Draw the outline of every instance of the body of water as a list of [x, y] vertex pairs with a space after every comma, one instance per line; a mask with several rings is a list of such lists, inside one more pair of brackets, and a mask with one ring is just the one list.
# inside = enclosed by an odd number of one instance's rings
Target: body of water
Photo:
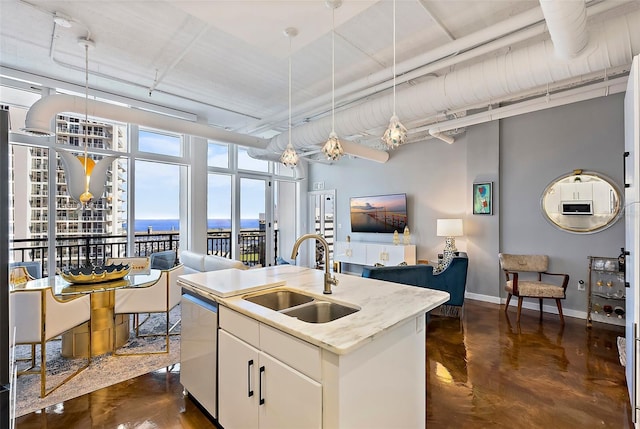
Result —
[[[179, 219], [139, 219], [135, 221], [134, 227], [136, 232], [145, 232], [149, 230], [150, 227], [153, 232], [178, 231], [179, 229]], [[231, 219], [208, 219], [208, 229], [216, 229], [231, 230]], [[259, 219], [242, 219], [240, 223], [241, 229], [259, 229]]]

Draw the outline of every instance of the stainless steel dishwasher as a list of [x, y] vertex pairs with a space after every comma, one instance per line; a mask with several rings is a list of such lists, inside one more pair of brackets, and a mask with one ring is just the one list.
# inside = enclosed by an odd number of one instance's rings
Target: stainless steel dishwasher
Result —
[[217, 358], [218, 304], [214, 301], [192, 293], [184, 288], [181, 303], [181, 342], [180, 381], [186, 392], [201, 405], [213, 418], [217, 419]]

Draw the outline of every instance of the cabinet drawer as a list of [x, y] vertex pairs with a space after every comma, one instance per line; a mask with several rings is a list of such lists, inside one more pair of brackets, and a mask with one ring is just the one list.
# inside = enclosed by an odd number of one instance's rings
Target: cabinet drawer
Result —
[[259, 348], [260, 344], [259, 335], [260, 335], [259, 322], [255, 320], [223, 306], [220, 306], [219, 313], [219, 326], [223, 329], [255, 347]]
[[269, 326], [260, 323], [260, 347], [262, 351], [270, 355], [283, 362], [307, 376], [317, 381], [321, 381], [321, 355], [320, 348]]

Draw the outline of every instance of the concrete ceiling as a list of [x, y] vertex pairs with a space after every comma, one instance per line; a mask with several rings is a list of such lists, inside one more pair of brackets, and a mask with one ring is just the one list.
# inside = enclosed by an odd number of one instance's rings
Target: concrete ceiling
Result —
[[[287, 27], [296, 27], [300, 34], [291, 40], [293, 127], [327, 116], [331, 109], [331, 42], [332, 10], [321, 0], [271, 1], [267, 0], [111, 1], [1, 0], [0, 5], [0, 75], [12, 77], [44, 76], [59, 84], [84, 85], [85, 52], [77, 39], [89, 37], [96, 44], [89, 52], [89, 87], [103, 98], [113, 94], [135, 102], [166, 107], [204, 118], [212, 126], [265, 138], [276, 136], [287, 129], [289, 40], [282, 32]], [[351, 104], [383, 94], [388, 97], [393, 65], [393, 2], [388, 0], [346, 0], [335, 11], [336, 104], [341, 108], [348, 98]], [[397, 0], [396, 61], [401, 65], [450, 43], [469, 37], [524, 12], [541, 9], [537, 0]], [[418, 76], [405, 85], [441, 76], [465, 64], [450, 61], [440, 69], [436, 65], [426, 76]], [[639, 1], [607, 1], [622, 5], [619, 11], [609, 9], [608, 14], [624, 14], [630, 9], [640, 9]], [[383, 123], [344, 138], [361, 137], [387, 125]], [[66, 18], [72, 26], [64, 27], [53, 23], [56, 15]], [[355, 82], [361, 83], [357, 91], [340, 91]], [[479, 61], [497, 53], [488, 52], [469, 61]], [[532, 43], [549, 35], [545, 34], [521, 43]], [[358, 94], [359, 99], [350, 98], [351, 93]], [[386, 83], [382, 90], [376, 86]]]

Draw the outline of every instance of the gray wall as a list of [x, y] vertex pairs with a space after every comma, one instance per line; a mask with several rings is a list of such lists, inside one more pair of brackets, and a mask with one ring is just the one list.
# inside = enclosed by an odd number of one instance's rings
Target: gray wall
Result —
[[[406, 192], [408, 200], [408, 223], [411, 234], [411, 243], [417, 245], [417, 258], [434, 260], [444, 247], [444, 238], [436, 236], [436, 218], [465, 217], [467, 208], [466, 145], [464, 139], [453, 145], [449, 145], [439, 140], [432, 139], [425, 142], [411, 144], [391, 152], [390, 161], [384, 164], [346, 157], [333, 165], [311, 164], [309, 171], [309, 183], [323, 181], [326, 189], [336, 189], [336, 240], [344, 241], [349, 234], [353, 241], [392, 243], [394, 234], [352, 233], [350, 228], [349, 209], [349, 198], [354, 197]], [[460, 237], [457, 241], [459, 250], [466, 250], [465, 237]]]
[[502, 120], [500, 126], [500, 144], [501, 220], [500, 247], [504, 253], [543, 253], [549, 255], [551, 262], [550, 271], [570, 273], [570, 282], [564, 307], [585, 312], [587, 303], [586, 292], [577, 291], [577, 282], [581, 279], [588, 280], [587, 256], [617, 256], [624, 245], [624, 221], [620, 220], [610, 228], [594, 234], [575, 234], [559, 230], [546, 221], [540, 210], [540, 198], [547, 185], [554, 179], [575, 169], [581, 169], [599, 172], [614, 180], [618, 185], [622, 186], [622, 155], [624, 151], [623, 93], [607, 97], [578, 103]]
[[[309, 169], [309, 183], [325, 182], [325, 189], [336, 189], [336, 240], [344, 240], [348, 234], [353, 241], [392, 242], [392, 234], [350, 233], [348, 197], [404, 192], [408, 195], [409, 223], [418, 258], [432, 260], [442, 251], [445, 239], [436, 236], [436, 218], [463, 217], [465, 236], [456, 239], [458, 249], [469, 253], [470, 260], [467, 285], [467, 296], [498, 303], [504, 297], [502, 276], [497, 259], [498, 252], [515, 253], [542, 253], [551, 256], [551, 271], [570, 273], [571, 279], [564, 307], [567, 315], [586, 317], [586, 292], [577, 292], [577, 280], [587, 280], [587, 255], [617, 256], [624, 243], [624, 223], [620, 221], [607, 230], [593, 234], [579, 235], [558, 230], [545, 220], [540, 209], [540, 197], [546, 186], [554, 179], [577, 168], [599, 172], [622, 184], [622, 154], [624, 147], [623, 108], [623, 93], [607, 97], [550, 109], [471, 127], [451, 145], [433, 139], [392, 150], [390, 159], [385, 165], [346, 157], [333, 165], [312, 164]], [[486, 181], [493, 182], [494, 215], [472, 215], [472, 183]]]

